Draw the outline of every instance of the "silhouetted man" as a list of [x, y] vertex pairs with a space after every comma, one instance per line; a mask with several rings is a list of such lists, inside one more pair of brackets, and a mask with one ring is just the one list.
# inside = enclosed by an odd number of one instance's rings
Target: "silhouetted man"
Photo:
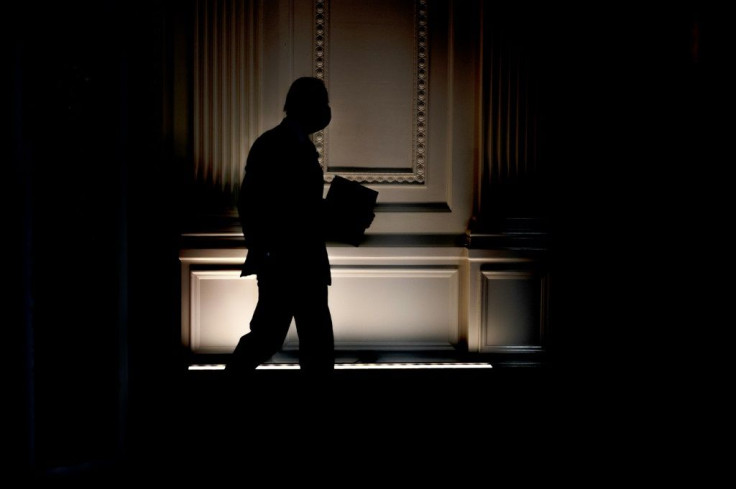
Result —
[[327, 376], [334, 369], [334, 342], [331, 316], [328, 306], [328, 287], [332, 282], [325, 241], [324, 178], [316, 148], [307, 136], [326, 127], [332, 118], [326, 87], [320, 79], [305, 77], [294, 81], [288, 92], [284, 108], [286, 116], [279, 125], [265, 132], [254, 143], [249, 153], [239, 197], [238, 210], [248, 252], [240, 276], [256, 275], [258, 282], [258, 302], [250, 323], [250, 332], [242, 336], [227, 366], [228, 373], [241, 374], [248, 373], [267, 360], [280, 349], [294, 318], [299, 339], [299, 361], [302, 372], [313, 377]]

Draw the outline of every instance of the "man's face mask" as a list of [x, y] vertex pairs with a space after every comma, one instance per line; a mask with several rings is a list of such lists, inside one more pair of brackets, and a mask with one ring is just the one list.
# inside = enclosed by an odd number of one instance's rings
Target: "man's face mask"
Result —
[[314, 132], [324, 129], [331, 121], [331, 109], [329, 105], [325, 105], [320, 108], [315, 114], [314, 125], [315, 127]]
[[330, 106], [325, 104], [325, 105], [316, 106], [309, 109], [303, 114], [297, 114], [296, 117], [302, 125], [305, 131], [309, 134], [322, 130], [331, 122], [331, 110]]

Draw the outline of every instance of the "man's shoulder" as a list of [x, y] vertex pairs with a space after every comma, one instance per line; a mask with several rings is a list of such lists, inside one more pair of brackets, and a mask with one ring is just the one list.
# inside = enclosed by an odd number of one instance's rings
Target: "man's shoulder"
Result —
[[263, 132], [256, 140], [254, 144], [265, 145], [269, 145], [276, 144], [281, 145], [292, 139], [289, 131], [285, 128], [283, 123], [282, 123], [274, 127]]
[[268, 160], [276, 157], [284, 151], [286, 145], [288, 144], [282, 130], [279, 129], [279, 125], [264, 132], [256, 138], [249, 151], [248, 160], [252, 166], [257, 161], [266, 159]]

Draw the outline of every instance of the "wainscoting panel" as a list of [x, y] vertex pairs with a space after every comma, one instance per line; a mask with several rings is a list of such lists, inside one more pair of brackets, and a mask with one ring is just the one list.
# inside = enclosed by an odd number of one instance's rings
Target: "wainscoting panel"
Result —
[[248, 324], [254, 311], [258, 296], [257, 283], [255, 277], [240, 277], [240, 270], [193, 270], [190, 275], [191, 283], [191, 350], [198, 353], [216, 353], [232, 351], [242, 334], [248, 332]]
[[[329, 290], [329, 302], [333, 319], [336, 348], [346, 350], [364, 349], [393, 350], [429, 349], [434, 350], [453, 349], [463, 334], [464, 316], [464, 276], [461, 258], [465, 250], [461, 248], [363, 248], [339, 247], [329, 249], [334, 283]], [[182, 344], [195, 353], [230, 353], [242, 335], [249, 331], [249, 323], [257, 301], [257, 281], [252, 277], [240, 277], [239, 267], [245, 255], [244, 250], [232, 249], [182, 250]], [[298, 349], [298, 337], [293, 323], [283, 348]]]
[[545, 282], [532, 272], [509, 271], [483, 271], [482, 334], [482, 350], [493, 350], [500, 347], [509, 348], [518, 347], [537, 348], [541, 346], [543, 330], [542, 299]]
[[541, 352], [546, 348], [548, 332], [547, 328], [549, 301], [549, 272], [545, 254], [506, 250], [469, 250], [467, 263], [468, 269], [467, 333], [468, 349], [472, 352], [504, 353], [511, 352]]
[[[329, 290], [329, 302], [333, 320], [336, 349], [341, 350], [465, 350], [481, 353], [512, 352], [543, 352], [548, 339], [547, 320], [549, 289], [549, 272], [544, 258], [511, 251], [495, 250], [470, 250], [460, 247], [330, 247], [328, 251], [332, 267], [333, 283]], [[254, 277], [240, 277], [240, 268], [246, 252], [242, 249], [182, 249], [182, 344], [194, 353], [230, 353], [242, 334], [249, 332], [249, 323], [257, 302], [257, 283]], [[285, 351], [298, 349], [298, 337], [293, 322], [284, 344]]]
[[[379, 267], [333, 269], [333, 283], [329, 291], [329, 300], [337, 349], [451, 349], [458, 338], [458, 302], [459, 272], [457, 268], [388, 268]], [[298, 338], [293, 327], [287, 339], [286, 348], [298, 348]]]

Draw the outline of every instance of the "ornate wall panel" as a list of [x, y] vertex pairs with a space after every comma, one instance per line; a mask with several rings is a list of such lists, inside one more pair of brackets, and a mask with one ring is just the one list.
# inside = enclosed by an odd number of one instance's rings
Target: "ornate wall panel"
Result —
[[476, 83], [478, 46], [471, 41], [478, 36], [479, 24], [475, 3], [417, 0], [253, 0], [238, 2], [231, 0], [199, 0], [193, 3], [190, 52], [177, 55], [177, 80], [191, 72], [191, 100], [182, 99], [183, 88], [177, 91], [175, 114], [177, 155], [189, 164], [185, 207], [191, 216], [191, 235], [203, 228], [227, 227], [227, 234], [237, 231], [230, 221], [216, 219], [220, 216], [234, 217], [236, 199], [247, 153], [256, 136], [280, 122], [284, 98], [291, 82], [299, 76], [321, 76], [329, 88], [334, 119], [325, 131], [313, 136], [326, 171], [327, 184], [337, 173], [380, 189], [378, 213], [369, 233], [464, 233], [472, 213], [473, 170], [479, 158], [477, 139], [480, 91]]
[[329, 181], [336, 172], [358, 181], [376, 183], [424, 183], [426, 178], [429, 70], [428, 14], [426, 0], [315, 0], [314, 75], [325, 80], [329, 90], [333, 109], [333, 123], [326, 129], [313, 136]]

